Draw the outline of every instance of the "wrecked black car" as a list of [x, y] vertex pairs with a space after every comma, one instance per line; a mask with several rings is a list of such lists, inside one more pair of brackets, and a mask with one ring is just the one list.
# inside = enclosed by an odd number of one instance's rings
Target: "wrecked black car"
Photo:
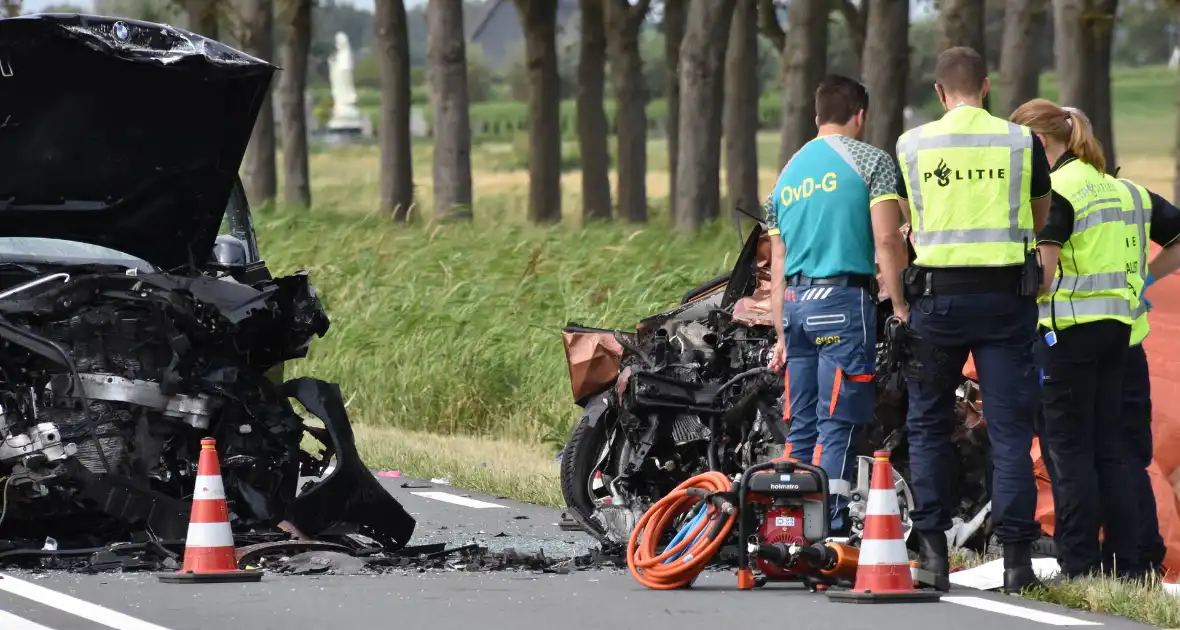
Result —
[[[313, 339], [326, 333], [330, 322], [305, 272], [273, 278], [261, 257], [237, 170], [276, 67], [211, 40], [165, 25], [79, 15], [38, 15], [0, 20], [0, 310], [0, 550], [41, 546], [48, 536], [64, 548], [135, 539], [181, 541], [186, 533], [201, 437], [216, 438], [234, 533], [287, 531], [305, 538], [359, 534], [391, 550], [401, 549], [413, 533], [415, 521], [377, 482], [359, 459], [339, 387], [311, 378], [282, 382], [284, 362], [304, 357]], [[315, 420], [306, 423], [290, 401], [297, 400]], [[300, 448], [306, 441], [323, 444], [316, 454]]]

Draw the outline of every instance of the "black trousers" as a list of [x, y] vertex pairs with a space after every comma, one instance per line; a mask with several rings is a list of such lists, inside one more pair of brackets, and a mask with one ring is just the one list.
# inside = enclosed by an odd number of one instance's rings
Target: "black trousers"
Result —
[[[1048, 348], [1042, 396], [1043, 443], [1047, 448], [1051, 464], [1055, 510], [1055, 541], [1063, 575], [1074, 577], [1117, 569], [1119, 575], [1139, 569], [1136, 523], [1137, 502], [1132, 490], [1129, 442], [1122, 418], [1123, 371], [1130, 339], [1130, 325], [1108, 320], [1071, 326], [1057, 332], [1057, 343]], [[1104, 526], [1104, 542], [1100, 549], [1098, 537], [1099, 527]], [[1103, 552], [1116, 564], [1103, 567]]]
[[1137, 536], [1139, 559], [1143, 571], [1159, 569], [1166, 552], [1166, 547], [1160, 534], [1156, 502], [1147, 468], [1153, 459], [1153, 452], [1151, 391], [1147, 356], [1141, 343], [1129, 349], [1123, 377], [1122, 415], [1128, 441], [1131, 472], [1132, 491], [1137, 503]]

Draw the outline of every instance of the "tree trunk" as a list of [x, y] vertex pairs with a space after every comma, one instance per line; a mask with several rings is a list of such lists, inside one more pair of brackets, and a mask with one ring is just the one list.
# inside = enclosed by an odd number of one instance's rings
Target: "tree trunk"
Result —
[[816, 135], [814, 93], [825, 73], [827, 65], [828, 19], [830, 8], [828, 0], [794, 0], [788, 5], [787, 30], [783, 50], [782, 70], [783, 97], [780, 162], [785, 164], [795, 152]]
[[719, 180], [721, 131], [720, 124], [722, 105], [716, 98], [723, 73], [726, 47], [734, 8], [733, 3], [713, 0], [691, 0], [687, 17], [685, 33], [680, 52], [680, 89], [683, 103], [693, 115], [680, 117], [677, 174], [676, 206], [678, 210], [675, 222], [677, 230], [687, 233], [697, 231], [705, 217], [718, 216], [720, 201]]
[[853, 50], [858, 60], [862, 65], [862, 76], [863, 74], [864, 52], [869, 35], [867, 31], [873, 0], [860, 0], [860, 7], [852, 0], [835, 0], [839, 11], [843, 17]]
[[999, 116], [1007, 117], [1022, 104], [1036, 97], [1039, 91], [1039, 77], [1041, 70], [1038, 35], [1043, 32], [1047, 18], [1048, 0], [1007, 0], [1004, 17], [1004, 27], [1001, 52], [1001, 67], [999, 83]]
[[284, 182], [284, 201], [288, 204], [310, 207], [311, 203], [308, 157], [307, 115], [305, 101], [305, 92], [312, 32], [312, 0], [282, 0], [284, 10], [282, 16], [284, 39], [281, 55], [284, 70], [280, 76], [280, 100]]
[[217, 40], [219, 36], [219, 8], [220, 0], [184, 0], [184, 7], [187, 18], [188, 30], [210, 39]]
[[470, 126], [466, 55], [466, 42], [462, 0], [430, 0], [427, 9], [427, 52], [434, 117], [433, 141], [434, 145], [433, 174], [434, 213], [437, 220], [468, 219], [472, 216], [471, 130]]
[[869, 7], [862, 75], [869, 93], [870, 103], [865, 140], [893, 155], [897, 139], [904, 130], [904, 109], [906, 105], [909, 68], [909, 48], [908, 41], [909, 19], [909, 0], [867, 0]]
[[[243, 162], [243, 182], [249, 203], [253, 205], [264, 205], [273, 202], [277, 194], [275, 119], [271, 90], [268, 90], [252, 133]], [[246, 53], [267, 61], [274, 61], [274, 46], [273, 35], [274, 17], [272, 0], [241, 0], [240, 12], [242, 29], [241, 49]]]
[[0, 6], [3, 10], [5, 17], [16, 17], [22, 14], [22, 0], [3, 0]]
[[[985, 0], [942, 0], [939, 12], [940, 51], [959, 46], [966, 46], [973, 49], [986, 59], [985, 14]], [[990, 109], [990, 94], [984, 98], [984, 109]]]
[[1094, 102], [1087, 114], [1094, 126], [1094, 133], [1103, 146], [1108, 171], [1113, 173], [1117, 167], [1113, 123], [1113, 108], [1111, 86], [1111, 72], [1113, 45], [1113, 35], [1117, 10], [1117, 0], [1097, 0], [1091, 4], [1090, 19], [1087, 24], [1089, 28], [1089, 46], [1092, 56], [1093, 69], [1090, 75], [1094, 91]]
[[608, 148], [609, 133], [604, 109], [606, 56], [607, 46], [604, 3], [612, 0], [580, 0], [581, 32], [577, 95], [577, 121], [582, 172], [583, 225], [598, 220], [610, 221], [612, 215], [611, 186], [609, 177], [610, 167]]
[[1117, 4], [1114, 0], [1054, 0], [1054, 57], [1060, 87], [1059, 104], [1081, 109], [1090, 120], [1096, 136], [1103, 145], [1109, 171], [1115, 169], [1115, 159], [1110, 92], [1110, 65], [1113, 23]]
[[560, 79], [557, 62], [556, 35], [557, 3], [552, 0], [515, 0], [525, 34], [525, 49], [528, 80], [529, 140], [530, 145], [529, 166], [530, 171], [528, 217], [531, 221], [539, 223], [555, 223], [561, 220], [560, 164], [561, 160], [560, 113]]
[[663, 26], [665, 41], [665, 61], [666, 65], [665, 84], [665, 98], [667, 109], [667, 119], [665, 123], [668, 150], [669, 192], [668, 200], [670, 217], [675, 221], [676, 212], [677, 168], [679, 136], [680, 86], [679, 71], [680, 49], [684, 36], [685, 22], [689, 0], [664, 0]]
[[403, 0], [376, 0], [374, 20], [375, 28], [375, 43], [381, 93], [380, 115], [378, 132], [380, 149], [380, 210], [391, 212], [395, 221], [407, 221], [414, 198], [410, 128], [411, 86], [407, 16]]
[[727, 203], [736, 214], [738, 207], [755, 214], [760, 205], [758, 199], [758, 171], [756, 138], [758, 114], [758, 43], [757, 0], [739, 0], [734, 10], [727, 48], [724, 76], [725, 89], [724, 112], [724, 129], [726, 156]]
[[645, 107], [647, 98], [642, 59], [639, 50], [639, 30], [649, 9], [649, 0], [640, 0], [633, 6], [626, 0], [607, 0], [605, 12], [611, 71], [616, 97], [616, 130], [619, 215], [631, 223], [646, 223], [646, 160], [647, 124]]

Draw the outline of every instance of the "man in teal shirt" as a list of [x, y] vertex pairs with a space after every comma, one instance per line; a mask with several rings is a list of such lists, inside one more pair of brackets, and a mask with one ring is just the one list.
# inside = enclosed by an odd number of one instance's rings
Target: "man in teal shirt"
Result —
[[908, 310], [902, 294], [901, 273], [907, 261], [898, 191], [903, 182], [893, 156], [860, 140], [868, 107], [868, 93], [860, 83], [846, 77], [829, 75], [815, 92], [818, 134], [789, 160], [765, 205], [773, 245], [772, 276], [776, 283], [772, 293], [779, 338], [770, 366], [777, 370], [785, 361], [788, 371], [787, 385], [790, 426], [788, 446], [792, 458], [811, 462], [817, 441], [821, 448], [819, 465], [828, 473], [833, 501], [833, 532], [847, 532], [846, 505], [856, 471], [856, 444], [864, 427], [872, 421], [875, 401], [873, 380], [876, 351], [876, 296], [877, 255], [883, 280], [898, 317], [908, 321]]

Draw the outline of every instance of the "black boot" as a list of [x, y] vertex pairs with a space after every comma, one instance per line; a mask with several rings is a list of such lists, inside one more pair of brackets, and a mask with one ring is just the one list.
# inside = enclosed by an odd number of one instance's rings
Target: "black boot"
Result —
[[946, 592], [950, 590], [949, 575], [949, 556], [947, 535], [943, 532], [918, 532], [920, 568], [929, 573], [933, 581], [933, 585], [938, 591]]
[[1044, 586], [1034, 571], [1031, 560], [1031, 545], [1027, 543], [1004, 543], [1004, 593], [1009, 594], [1018, 594], [1026, 588], [1040, 587]]

